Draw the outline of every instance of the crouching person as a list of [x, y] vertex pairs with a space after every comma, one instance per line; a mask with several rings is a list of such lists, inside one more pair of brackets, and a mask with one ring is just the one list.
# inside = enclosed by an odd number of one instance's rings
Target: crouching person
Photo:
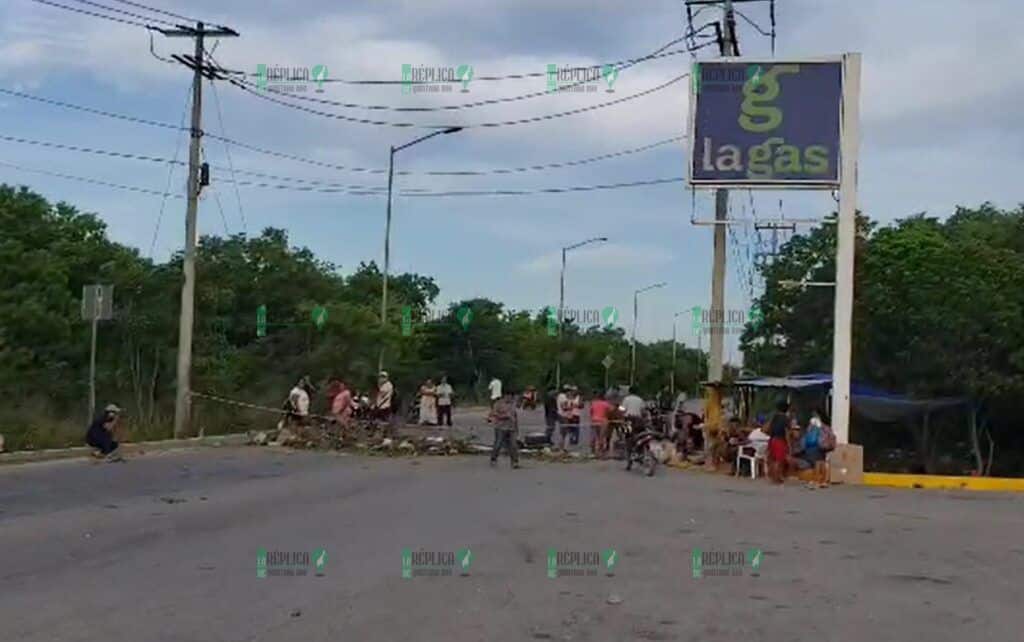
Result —
[[108, 404], [102, 414], [97, 417], [88, 428], [86, 439], [87, 444], [97, 450], [99, 455], [103, 455], [108, 462], [122, 460], [119, 444], [114, 438], [114, 432], [119, 424], [121, 409], [113, 404]]
[[501, 398], [495, 401], [490, 414], [489, 419], [494, 426], [495, 438], [490, 460], [491, 465], [496, 465], [502, 447], [507, 448], [510, 457], [512, 468], [519, 468], [517, 441], [518, 431], [518, 420], [512, 393], [507, 389]]

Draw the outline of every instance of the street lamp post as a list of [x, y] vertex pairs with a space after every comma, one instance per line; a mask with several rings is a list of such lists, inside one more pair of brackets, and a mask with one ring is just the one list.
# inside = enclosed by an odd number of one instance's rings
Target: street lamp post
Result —
[[674, 404], [676, 393], [676, 376], [677, 348], [676, 319], [681, 315], [689, 311], [676, 312], [673, 316], [672, 329], [672, 367], [670, 375], [670, 390], [673, 401]]
[[556, 359], [556, 389], [561, 389], [561, 365], [564, 312], [565, 279], [566, 261], [566, 256], [568, 251], [574, 249], [593, 243], [607, 241], [607, 237], [596, 237], [562, 248], [562, 258], [560, 278], [560, 295], [558, 315], [558, 353]]
[[654, 289], [663, 287], [668, 284], [665, 282], [661, 282], [636, 290], [634, 294], [633, 319], [633, 327], [631, 344], [631, 357], [630, 380], [630, 385], [631, 391], [635, 384], [636, 358], [636, 340], [638, 320], [638, 295], [644, 292]]
[[[390, 251], [390, 234], [392, 214], [392, 194], [395, 153], [438, 135], [455, 133], [461, 131], [463, 127], [451, 127], [441, 130], [435, 131], [403, 145], [390, 147], [386, 219], [384, 250], [384, 262], [382, 284], [381, 320], [382, 330], [386, 329], [387, 321], [387, 312], [388, 286]], [[384, 365], [384, 347], [382, 335], [378, 364], [378, 372], [382, 372]]]

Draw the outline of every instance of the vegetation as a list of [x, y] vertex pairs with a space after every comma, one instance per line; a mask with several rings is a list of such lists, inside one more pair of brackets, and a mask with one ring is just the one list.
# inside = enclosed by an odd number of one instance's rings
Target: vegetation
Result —
[[[256, 237], [203, 237], [198, 255], [193, 390], [277, 408], [292, 384], [304, 373], [321, 382], [339, 375], [360, 391], [372, 389], [380, 347], [384, 346], [387, 368], [406, 402], [422, 379], [448, 374], [463, 402], [482, 398], [487, 381], [496, 374], [514, 388], [551, 384], [559, 342], [550, 332], [544, 312], [509, 312], [498, 301], [483, 299], [456, 302], [445, 314], [428, 314], [441, 290], [432, 278], [415, 274], [395, 274], [389, 281], [388, 326], [379, 323], [381, 273], [372, 262], [345, 276], [304, 248], [291, 247], [284, 230], [268, 228]], [[975, 209], [959, 209], [945, 221], [919, 215], [883, 227], [859, 218], [854, 321], [854, 379], [913, 397], [968, 396], [972, 402], [966, 412], [940, 414], [928, 426], [875, 426], [855, 419], [853, 441], [864, 444], [872, 466], [886, 467], [886, 452], [914, 452], [915, 466], [929, 471], [962, 472], [965, 468], [1005, 475], [1024, 473], [1024, 443], [1019, 426], [1024, 403], [1024, 207], [1005, 212], [986, 203]], [[133, 439], [171, 435], [182, 256], [158, 264], [107, 238], [103, 222], [64, 203], [53, 205], [31, 190], [0, 187], [0, 389], [7, 403], [0, 407], [0, 426], [9, 450], [80, 443], [87, 415], [90, 328], [80, 315], [81, 286], [94, 283], [115, 284], [115, 319], [100, 324], [97, 376], [98, 403], [114, 401], [127, 408]], [[764, 320], [747, 328], [741, 340], [747, 370], [771, 375], [831, 371], [833, 294], [830, 288], [784, 288], [779, 281], [832, 281], [834, 274], [835, 226], [826, 224], [788, 242], [774, 262], [762, 268], [767, 288], [757, 302]], [[611, 354], [610, 384], [628, 380], [629, 343], [622, 330], [568, 325], [562, 345], [563, 378], [591, 391], [605, 387], [603, 359]], [[208, 433], [266, 425], [273, 417], [197, 399], [195, 424]], [[667, 385], [671, 364], [671, 341], [638, 345], [638, 386], [649, 395]], [[676, 378], [678, 389], [693, 391], [707, 371], [703, 353], [681, 347]], [[257, 336], [256, 309], [267, 308], [267, 336]], [[327, 308], [328, 322], [318, 329], [310, 318], [314, 306]], [[464, 328], [454, 311], [465, 304], [474, 311]], [[406, 306], [415, 319], [408, 337], [401, 330]]]

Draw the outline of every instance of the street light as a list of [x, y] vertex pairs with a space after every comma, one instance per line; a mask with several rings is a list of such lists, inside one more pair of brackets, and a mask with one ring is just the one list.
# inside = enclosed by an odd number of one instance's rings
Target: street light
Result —
[[[382, 329], [386, 329], [387, 321], [387, 303], [390, 248], [390, 235], [392, 212], [392, 193], [395, 153], [438, 135], [449, 134], [461, 131], [463, 127], [452, 127], [436, 131], [416, 139], [403, 145], [390, 147], [386, 224], [384, 247], [384, 263], [382, 285], [381, 321]], [[384, 346], [382, 341], [378, 364], [378, 373], [383, 370]]]
[[677, 312], [673, 315], [672, 330], [672, 367], [670, 375], [670, 391], [674, 403], [676, 393], [675, 382], [677, 357], [676, 320], [682, 314], [690, 313], [690, 310]]
[[638, 317], [638, 295], [644, 292], [666, 286], [667, 282], [661, 282], [634, 291], [633, 322], [633, 329], [632, 334], [630, 380], [630, 384], [631, 392], [635, 382], [636, 358], [636, 340]]
[[561, 371], [562, 339], [564, 314], [565, 273], [566, 267], [566, 256], [568, 251], [574, 249], [593, 243], [608, 241], [607, 237], [596, 237], [562, 248], [562, 259], [560, 279], [560, 298], [558, 314], [558, 352], [556, 362], [556, 389], [561, 389]]

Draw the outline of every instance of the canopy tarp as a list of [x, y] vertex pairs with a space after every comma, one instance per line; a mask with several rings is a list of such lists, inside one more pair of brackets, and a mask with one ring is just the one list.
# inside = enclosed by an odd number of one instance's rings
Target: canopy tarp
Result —
[[[869, 420], [886, 423], [915, 419], [941, 409], [967, 404], [969, 400], [963, 397], [948, 397], [925, 399], [914, 399], [880, 390], [854, 381], [851, 385], [851, 409]], [[733, 385], [737, 387], [779, 389], [798, 391], [811, 391], [818, 387], [826, 394], [830, 393], [832, 385], [832, 375], [823, 373], [816, 373], [778, 377], [749, 377], [736, 380]]]

